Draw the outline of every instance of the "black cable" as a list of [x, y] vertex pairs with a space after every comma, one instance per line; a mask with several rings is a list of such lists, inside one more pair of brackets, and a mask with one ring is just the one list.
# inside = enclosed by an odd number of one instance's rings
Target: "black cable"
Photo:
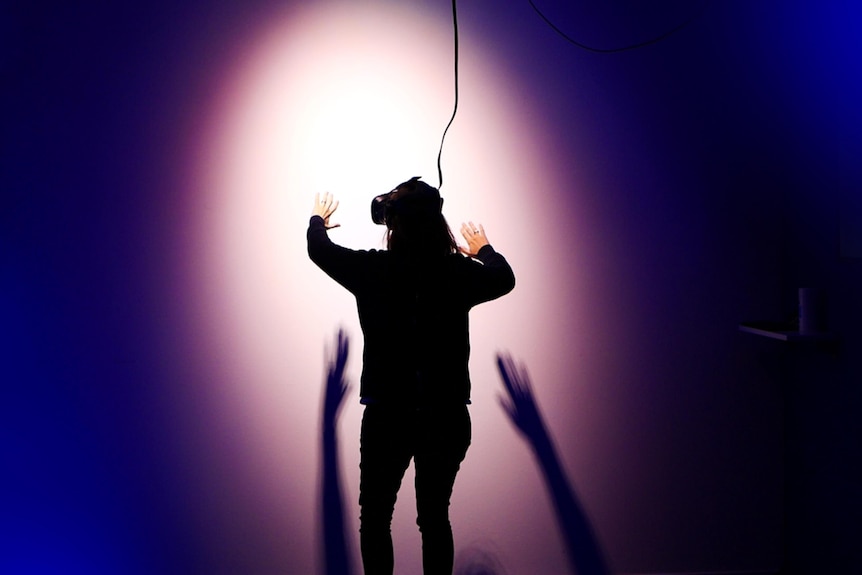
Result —
[[701, 6], [701, 9], [681, 24], [659, 36], [652, 39], [625, 47], [609, 49], [601, 49], [590, 47], [571, 38], [549, 20], [539, 9], [532, 0], [527, 0], [534, 10], [546, 23], [549, 26], [567, 41], [580, 48], [595, 53], [615, 53], [632, 50], [656, 43], [666, 38], [690, 24], [693, 20], [702, 14], [709, 0], [704, 0]]
[[459, 43], [457, 16], [456, 0], [452, 0], [453, 23], [454, 29], [454, 74], [455, 96], [454, 106], [452, 115], [442, 135], [437, 161], [438, 173], [438, 190], [442, 187], [443, 181], [441, 164], [441, 160], [443, 145], [447, 133], [454, 120], [458, 107], [458, 65]]

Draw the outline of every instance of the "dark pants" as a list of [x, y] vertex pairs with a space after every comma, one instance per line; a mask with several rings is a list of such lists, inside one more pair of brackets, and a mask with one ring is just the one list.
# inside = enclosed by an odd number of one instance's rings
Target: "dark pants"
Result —
[[471, 441], [471, 423], [466, 405], [461, 405], [418, 409], [378, 404], [366, 406], [362, 422], [360, 475], [360, 543], [365, 575], [392, 575], [394, 563], [391, 530], [391, 521], [398, 490], [410, 460], [414, 458], [417, 521], [422, 537], [423, 569], [425, 575], [452, 574], [454, 547], [448, 509], [455, 478]]

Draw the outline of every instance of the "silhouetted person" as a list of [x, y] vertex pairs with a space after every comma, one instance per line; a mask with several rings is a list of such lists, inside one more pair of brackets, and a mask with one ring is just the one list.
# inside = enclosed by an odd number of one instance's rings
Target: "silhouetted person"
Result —
[[323, 532], [323, 557], [325, 568], [325, 575], [352, 575], [353, 569], [346, 536], [338, 460], [337, 443], [337, 421], [339, 412], [348, 389], [344, 374], [349, 350], [348, 339], [341, 329], [337, 336], [335, 353], [327, 361], [327, 374], [322, 407], [322, 510]]
[[471, 440], [471, 424], [467, 406], [470, 400], [468, 311], [475, 305], [502, 296], [514, 287], [515, 278], [507, 261], [490, 246], [482, 226], [462, 224], [461, 231], [468, 245], [460, 250], [442, 213], [442, 201], [438, 190], [414, 177], [372, 201], [372, 220], [387, 226], [387, 250], [353, 250], [334, 244], [328, 236], [329, 218], [339, 205], [328, 192], [322, 199], [317, 193], [307, 234], [309, 256], [321, 269], [355, 296], [364, 339], [360, 396], [365, 408], [361, 427], [360, 494], [360, 546], [366, 575], [392, 574], [394, 561], [390, 526], [396, 498], [406, 467], [414, 460], [417, 520], [422, 537], [423, 571], [427, 575], [452, 573], [454, 550], [448, 511], [454, 480]]
[[556, 450], [535, 402], [526, 368], [516, 366], [509, 355], [497, 355], [498, 367], [509, 399], [501, 398], [501, 404], [512, 422], [528, 441], [539, 463], [552, 498], [572, 569], [578, 575], [606, 575], [608, 571], [598, 542], [558, 459]]

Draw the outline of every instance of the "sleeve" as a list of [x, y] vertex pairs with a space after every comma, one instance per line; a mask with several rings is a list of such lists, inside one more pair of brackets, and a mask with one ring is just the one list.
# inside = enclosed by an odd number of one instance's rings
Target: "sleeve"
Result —
[[328, 236], [324, 221], [319, 215], [311, 216], [307, 233], [307, 246], [309, 257], [317, 266], [338, 283], [353, 293], [357, 291], [363, 275], [362, 265], [365, 252], [354, 250], [335, 244]]
[[484, 245], [475, 256], [482, 263], [471, 262], [470, 270], [469, 295], [471, 306], [498, 298], [512, 291], [515, 285], [515, 277], [512, 269], [506, 259], [489, 245]]

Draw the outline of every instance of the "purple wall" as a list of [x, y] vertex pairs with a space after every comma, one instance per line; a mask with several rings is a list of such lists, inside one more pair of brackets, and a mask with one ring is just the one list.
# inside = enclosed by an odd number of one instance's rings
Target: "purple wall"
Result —
[[[543, 231], [545, 241], [579, 250], [577, 260], [561, 256], [556, 273], [583, 292], [557, 293], [559, 325], [577, 327], [550, 347], [559, 361], [535, 369], [557, 379], [577, 378], [578, 393], [537, 392], [566, 465], [616, 573], [779, 570], [790, 573], [837, 572], [861, 560], [854, 536], [860, 517], [859, 392], [860, 259], [841, 257], [841, 210], [859, 195], [862, 122], [857, 8], [851, 2], [709, 2], [701, 16], [662, 43], [622, 54], [591, 54], [563, 41], [524, 3], [465, 2], [459, 12], [462, 38], [483, 47], [508, 69], [513, 96], [530, 102], [556, 181], [574, 185], [554, 192], [554, 214], [582, 226]], [[4, 396], [0, 410], [5, 482], [1, 572], [287, 573], [315, 563], [315, 552], [297, 543], [317, 528], [312, 517], [293, 517], [290, 503], [274, 511], [245, 477], [267, 473], [266, 467], [249, 470], [241, 411], [204, 391], [218, 366], [183, 320], [188, 269], [178, 266], [177, 249], [193, 231], [187, 182], [191, 147], [207, 125], [212, 93], [225, 66], [274, 12], [273, 2], [154, 3], [79, 9], [60, 3], [35, 3], [2, 9], [3, 124], [0, 159]], [[547, 9], [547, 15], [569, 34], [593, 45], [612, 46], [642, 40], [689, 17], [687, 3], [667, 1], [645, 14], [639, 3], [613, 2], [613, 8]], [[759, 338], [736, 330], [742, 320], [791, 318], [798, 286], [826, 288], [830, 328], [841, 341], [838, 352]], [[514, 574], [523, 563], [562, 568], [558, 541], [507, 563]], [[542, 509], [518, 527], [525, 532], [550, 522]], [[448, 19], [447, 3], [423, 2], [428, 13]], [[511, 434], [512, 452], [527, 461], [526, 448]], [[314, 482], [318, 469], [301, 471]]]

